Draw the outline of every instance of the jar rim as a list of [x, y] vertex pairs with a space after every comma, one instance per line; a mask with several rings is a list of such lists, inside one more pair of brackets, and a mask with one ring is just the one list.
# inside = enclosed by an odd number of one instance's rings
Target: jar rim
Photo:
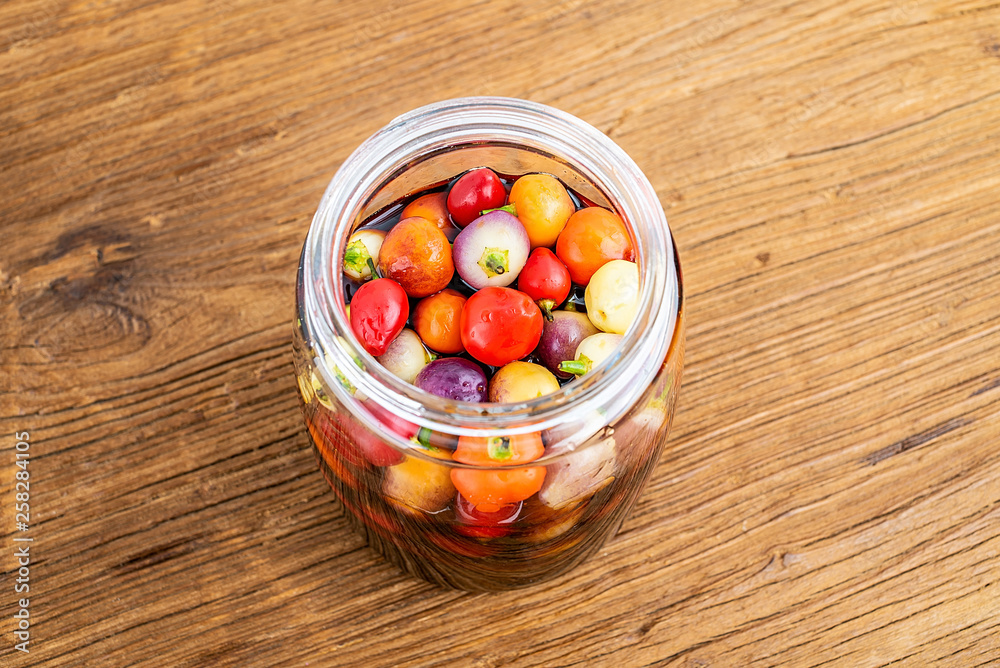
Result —
[[[419, 426], [455, 435], [507, 435], [540, 431], [568, 424], [579, 426], [564, 438], [564, 449], [572, 449], [630, 408], [663, 365], [677, 326], [680, 288], [673, 241], [656, 192], [634, 161], [613, 141], [591, 125], [563, 111], [536, 102], [502, 97], [465, 97], [433, 103], [402, 114], [363, 142], [342, 164], [326, 189], [309, 230], [303, 254], [305, 314], [313, 331], [317, 367], [333, 391], [353, 396], [350, 387]], [[352, 335], [345, 309], [332, 307], [343, 302], [343, 280], [338, 261], [363, 209], [392, 175], [440, 150], [481, 144], [514, 145], [558, 158], [603, 192], [632, 233], [640, 275], [639, 303], [634, 321], [614, 353], [591, 372], [548, 395], [520, 403], [505, 404], [461, 402], [434, 396], [394, 376], [361, 347]], [[371, 429], [386, 431], [377, 422], [361, 415]], [[413, 446], [392, 434], [396, 446]]]

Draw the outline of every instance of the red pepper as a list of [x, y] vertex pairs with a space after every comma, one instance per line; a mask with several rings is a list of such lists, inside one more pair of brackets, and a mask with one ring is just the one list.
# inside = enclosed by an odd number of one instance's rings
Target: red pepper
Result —
[[[356, 428], [350, 433], [354, 442], [368, 461], [374, 465], [381, 467], [395, 465], [403, 460], [403, 453], [383, 440], [378, 431], [374, 433], [352, 418]], [[417, 424], [412, 423], [369, 400], [361, 403], [377, 419], [381, 427], [381, 431], [391, 431], [405, 440], [409, 439], [417, 435], [419, 428]]]
[[448, 195], [447, 202], [447, 208], [452, 218], [458, 226], [465, 227], [479, 217], [483, 211], [503, 206], [507, 197], [506, 189], [496, 174], [488, 168], [483, 167], [471, 170], [460, 177], [453, 185]]
[[478, 361], [494, 366], [503, 366], [509, 362], [523, 358], [533, 351], [541, 338], [543, 323], [541, 312], [528, 295], [513, 289], [501, 287], [486, 287], [477, 291], [465, 302], [460, 319], [461, 338], [466, 351]]
[[364, 284], [357, 291], [350, 303], [350, 320], [352, 329], [366, 351], [376, 357], [384, 354], [389, 346], [404, 328], [409, 315], [409, 304], [406, 293], [397, 282], [386, 278], [379, 278]]
[[540, 247], [532, 251], [518, 277], [517, 288], [534, 300], [547, 320], [552, 321], [551, 311], [568, 298], [572, 283], [568, 269], [550, 249]]
[[464, 535], [477, 538], [496, 538], [507, 534], [517, 519], [523, 506], [522, 502], [500, 506], [496, 512], [486, 512], [475, 507], [463, 495], [457, 494], [454, 508], [455, 515], [458, 522], [455, 527], [458, 532]]

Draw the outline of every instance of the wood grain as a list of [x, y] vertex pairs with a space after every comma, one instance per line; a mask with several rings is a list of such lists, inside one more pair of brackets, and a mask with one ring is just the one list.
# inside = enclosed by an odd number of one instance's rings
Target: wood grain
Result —
[[[175, 0], [171, 2], [28, 0], [0, 6], [0, 390], [3, 665], [328, 666], [985, 666], [1000, 662], [1000, 5], [984, 1], [785, 0], [478, 2]], [[599, 557], [554, 583], [517, 593], [490, 595], [445, 591], [406, 577], [376, 557], [352, 531], [314, 464], [296, 406], [289, 345], [295, 268], [310, 219], [334, 170], [363, 139], [400, 113], [441, 98], [485, 94], [523, 97], [554, 105], [589, 121], [615, 139], [648, 174], [667, 212], [684, 265], [689, 321], [685, 379], [671, 441], [637, 510]], [[31, 433], [31, 653], [13, 649], [14, 432]]]

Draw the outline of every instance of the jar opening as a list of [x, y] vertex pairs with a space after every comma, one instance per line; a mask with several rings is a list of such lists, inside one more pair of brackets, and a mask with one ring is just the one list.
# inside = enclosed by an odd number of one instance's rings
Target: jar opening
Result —
[[[317, 366], [333, 391], [351, 394], [348, 385], [398, 415], [429, 429], [455, 435], [502, 435], [558, 429], [559, 425], [574, 425], [572, 432], [562, 435], [554, 450], [573, 449], [630, 407], [662, 366], [676, 326], [679, 291], [673, 244], [659, 200], [648, 180], [625, 152], [595, 128], [568, 114], [537, 103], [505, 98], [460, 98], [422, 107], [400, 117], [365, 141], [342, 165], [327, 188], [309, 232], [303, 254], [304, 304], [316, 347]], [[509, 174], [549, 172], [591, 201], [617, 211], [632, 235], [640, 272], [639, 305], [635, 319], [614, 354], [585, 376], [562, 386], [557, 392], [527, 402], [508, 404], [458, 402], [431, 395], [395, 377], [360, 347], [353, 336], [343, 303], [343, 277], [339, 266], [349, 235], [376, 210], [483, 163]]]

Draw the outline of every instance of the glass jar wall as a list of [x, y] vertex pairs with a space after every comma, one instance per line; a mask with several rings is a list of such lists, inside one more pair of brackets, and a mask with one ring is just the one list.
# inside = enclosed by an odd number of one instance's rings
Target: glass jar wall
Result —
[[[464, 98], [422, 107], [399, 118], [372, 136], [341, 166], [323, 197], [304, 246], [297, 285], [297, 317], [293, 336], [295, 368], [305, 421], [322, 472], [352, 520], [374, 548], [408, 572], [443, 585], [472, 590], [498, 590], [530, 585], [562, 574], [600, 548], [619, 527], [643, 489], [662, 450], [673, 414], [683, 364], [684, 324], [681, 277], [673, 243], [655, 192], [631, 159], [607, 137], [576, 118], [543, 105], [505, 98]], [[640, 275], [639, 305], [633, 324], [614, 353], [592, 371], [542, 398], [511, 404], [457, 402], [430, 395], [390, 374], [355, 341], [346, 313], [344, 278], [339, 267], [349, 235], [373, 214], [402, 199], [480, 165], [508, 175], [542, 172], [554, 175], [580, 196], [619, 213], [631, 233]], [[523, 467], [485, 468], [457, 462], [452, 456], [461, 438], [496, 439], [541, 438], [545, 455]], [[464, 476], [542, 479], [540, 490], [523, 500], [498, 507], [473, 506], [457, 492], [453, 481]]]

